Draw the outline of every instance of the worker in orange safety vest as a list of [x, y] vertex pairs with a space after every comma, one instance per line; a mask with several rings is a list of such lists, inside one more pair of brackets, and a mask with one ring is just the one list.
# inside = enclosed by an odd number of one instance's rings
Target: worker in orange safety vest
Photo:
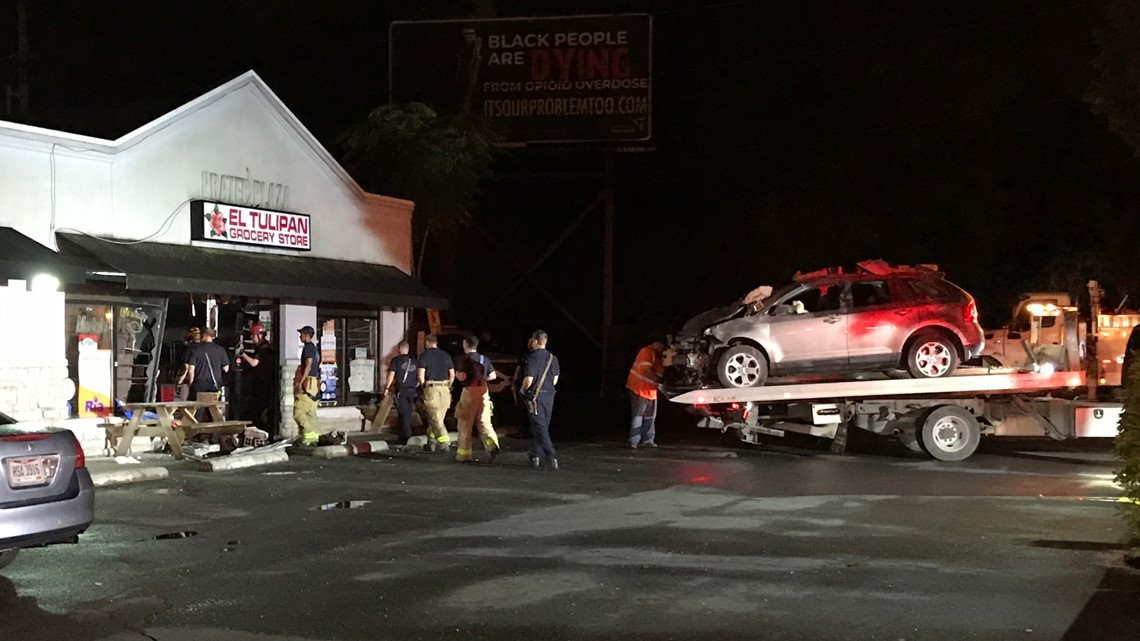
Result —
[[639, 447], [657, 447], [655, 440], [655, 421], [657, 409], [658, 382], [666, 367], [670, 365], [674, 350], [661, 341], [656, 341], [640, 349], [628, 374], [626, 386], [629, 391], [631, 406], [631, 414], [629, 447], [635, 449]]

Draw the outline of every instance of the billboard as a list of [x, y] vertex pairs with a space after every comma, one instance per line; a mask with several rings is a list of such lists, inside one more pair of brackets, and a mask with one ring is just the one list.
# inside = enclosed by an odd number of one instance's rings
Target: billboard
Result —
[[390, 95], [393, 103], [423, 102], [442, 114], [465, 112], [485, 115], [509, 142], [648, 141], [651, 133], [651, 51], [652, 23], [649, 15], [626, 14], [532, 18], [411, 22], [392, 22], [390, 29]]

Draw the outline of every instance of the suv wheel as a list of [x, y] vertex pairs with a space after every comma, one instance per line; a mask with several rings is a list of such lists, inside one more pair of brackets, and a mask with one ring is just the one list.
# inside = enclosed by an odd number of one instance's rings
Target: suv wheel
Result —
[[726, 388], [739, 388], [758, 387], [763, 385], [768, 375], [768, 361], [761, 351], [747, 344], [740, 344], [731, 347], [722, 354], [717, 366], [717, 374], [720, 384]]
[[940, 332], [934, 331], [922, 331], [914, 338], [907, 353], [906, 367], [911, 376], [915, 378], [937, 378], [949, 376], [955, 372], [959, 363], [958, 351], [952, 340]]

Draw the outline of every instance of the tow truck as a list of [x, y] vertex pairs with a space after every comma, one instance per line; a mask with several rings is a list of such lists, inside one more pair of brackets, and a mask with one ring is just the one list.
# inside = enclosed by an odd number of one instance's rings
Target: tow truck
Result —
[[[1027, 318], [1026, 337], [1011, 329], [1000, 335], [1001, 349], [989, 351], [988, 366], [963, 367], [955, 376], [933, 379], [895, 379], [868, 374], [858, 380], [793, 382], [741, 389], [696, 389], [671, 397], [672, 402], [689, 405], [699, 427], [733, 433], [744, 442], [759, 444], [764, 437], [783, 437], [788, 431], [832, 440], [831, 452], [844, 453], [849, 427], [896, 438], [909, 449], [942, 461], [963, 461], [973, 454], [983, 436], [1047, 436], [1057, 440], [1115, 437], [1124, 405], [1111, 399], [1127, 367], [1126, 350], [1138, 343], [1140, 315], [1100, 314], [1100, 287], [1090, 280], [1091, 327], [1084, 332], [1077, 308], [1059, 294], [1033, 295], [1022, 301], [1014, 316]], [[1022, 356], [1012, 357], [1011, 341], [1020, 341]], [[1097, 338], [1106, 338], [1099, 353]]]

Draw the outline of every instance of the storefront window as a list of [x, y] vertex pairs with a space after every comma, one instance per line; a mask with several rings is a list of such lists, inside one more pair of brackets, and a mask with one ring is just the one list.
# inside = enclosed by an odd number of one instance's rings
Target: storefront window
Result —
[[153, 398], [153, 394], [158, 356], [156, 349], [159, 343], [156, 333], [162, 330], [158, 325], [162, 309], [151, 306], [137, 305], [117, 305], [115, 320], [116, 332], [115, 337], [116, 397], [127, 402], [142, 402]]
[[321, 404], [326, 406], [341, 405], [354, 405], [360, 402], [360, 393], [376, 393], [378, 386], [377, 371], [375, 358], [377, 341], [377, 320], [366, 318], [340, 317], [322, 317], [317, 339], [321, 357]]
[[69, 300], [65, 306], [69, 376], [76, 381], [77, 392], [71, 403], [71, 415], [83, 417], [106, 416], [113, 406], [113, 398], [125, 402], [138, 402], [154, 399], [156, 367], [163, 323], [163, 306], [161, 302], [147, 303], [86, 302]]

